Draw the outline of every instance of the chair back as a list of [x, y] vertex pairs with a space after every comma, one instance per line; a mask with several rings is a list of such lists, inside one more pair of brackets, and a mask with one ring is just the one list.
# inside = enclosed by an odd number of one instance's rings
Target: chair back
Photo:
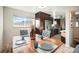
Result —
[[49, 30], [43, 30], [43, 34], [42, 32], [43, 37], [48, 37], [49, 39], [51, 31]]

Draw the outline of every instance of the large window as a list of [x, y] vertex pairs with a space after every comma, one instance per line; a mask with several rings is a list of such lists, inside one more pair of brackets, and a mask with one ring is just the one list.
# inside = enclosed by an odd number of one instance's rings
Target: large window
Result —
[[26, 17], [14, 16], [13, 17], [13, 26], [16, 27], [29, 27], [32, 23], [33, 25], [33, 23], [32, 19]]

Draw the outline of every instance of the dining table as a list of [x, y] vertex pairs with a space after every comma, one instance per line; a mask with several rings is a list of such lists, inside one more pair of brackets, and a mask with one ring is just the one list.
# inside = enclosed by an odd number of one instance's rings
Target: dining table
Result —
[[[13, 48], [13, 53], [41, 53], [37, 51], [39, 51], [39, 48], [36, 49], [32, 47], [34, 44], [34, 40], [31, 40], [30, 43], [27, 44], [16, 48]], [[56, 46], [55, 49], [50, 52], [50, 53], [54, 53], [62, 44], [63, 46], [63, 42], [60, 41], [62, 40], [55, 38], [49, 38], [42, 40], [43, 39], [39, 40], [38, 44], [39, 42], [39, 46], [40, 45], [44, 42], [50, 43]], [[42, 51], [42, 53], [43, 53], [43, 52]]]

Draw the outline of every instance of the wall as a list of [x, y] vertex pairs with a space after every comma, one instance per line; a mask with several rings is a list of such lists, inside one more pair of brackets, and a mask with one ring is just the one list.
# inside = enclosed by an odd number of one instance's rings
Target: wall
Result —
[[22, 11], [14, 9], [12, 9], [8, 7], [4, 7], [4, 48], [7, 48], [8, 45], [11, 47], [13, 36], [14, 36], [18, 35], [16, 36], [20, 35], [20, 31], [21, 29], [25, 29], [30, 30], [30, 28], [19, 28], [13, 27], [13, 20], [12, 20], [14, 15], [19, 16], [27, 17], [30, 18], [34, 18], [34, 14]]
[[2, 49], [3, 39], [3, 7], [0, 6], [0, 53]]
[[65, 45], [68, 47], [70, 47], [72, 44], [73, 38], [72, 40], [72, 35], [71, 22], [71, 12], [70, 11], [66, 11], [66, 41]]

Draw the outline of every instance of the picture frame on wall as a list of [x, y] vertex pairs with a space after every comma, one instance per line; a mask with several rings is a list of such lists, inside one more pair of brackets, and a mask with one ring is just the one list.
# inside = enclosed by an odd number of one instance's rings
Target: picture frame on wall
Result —
[[31, 19], [26, 17], [17, 16], [13, 16], [13, 27], [31, 27], [29, 26], [33, 23]]

